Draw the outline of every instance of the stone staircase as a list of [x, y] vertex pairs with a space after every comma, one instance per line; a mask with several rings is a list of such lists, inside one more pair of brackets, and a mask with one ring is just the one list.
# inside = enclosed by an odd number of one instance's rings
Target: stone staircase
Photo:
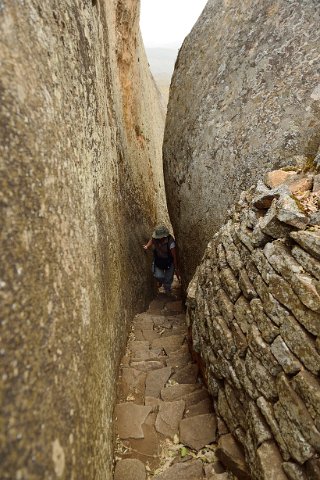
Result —
[[115, 455], [116, 462], [114, 480], [198, 480], [202, 479], [217, 480], [226, 480], [234, 477], [226, 471], [216, 456], [217, 419], [213, 412], [212, 401], [198, 374], [198, 366], [191, 357], [188, 344], [188, 333], [178, 284], [174, 283], [173, 296], [159, 293], [146, 312], [138, 315], [134, 318], [125, 356], [123, 357], [118, 385], [118, 403], [115, 409], [115, 424], [116, 428]]

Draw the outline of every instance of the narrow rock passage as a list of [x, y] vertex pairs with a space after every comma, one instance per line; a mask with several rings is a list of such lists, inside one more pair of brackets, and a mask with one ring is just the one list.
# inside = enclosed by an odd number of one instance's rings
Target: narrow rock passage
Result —
[[191, 357], [188, 344], [188, 333], [178, 283], [173, 283], [173, 297], [160, 293], [151, 303], [148, 310], [134, 318], [126, 353], [122, 361], [120, 376], [118, 382], [118, 403], [115, 408], [116, 440], [116, 464], [114, 480], [183, 480], [217, 479], [222, 480], [229, 478], [215, 456], [215, 443], [217, 424], [210, 397], [198, 375], [198, 367]]

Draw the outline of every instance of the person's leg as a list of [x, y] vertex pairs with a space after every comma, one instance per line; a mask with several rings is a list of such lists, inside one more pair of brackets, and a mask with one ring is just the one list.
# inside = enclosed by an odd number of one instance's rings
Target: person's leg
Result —
[[169, 269], [165, 271], [164, 280], [163, 282], [166, 293], [170, 293], [171, 291], [171, 286], [173, 281], [174, 271], [174, 266], [173, 263]]
[[165, 275], [164, 271], [160, 269], [153, 263], [152, 267], [152, 271], [155, 279], [160, 283], [160, 287], [162, 284], [165, 280]]

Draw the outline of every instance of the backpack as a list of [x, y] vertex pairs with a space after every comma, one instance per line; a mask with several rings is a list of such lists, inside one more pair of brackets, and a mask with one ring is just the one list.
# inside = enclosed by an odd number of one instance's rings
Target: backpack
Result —
[[170, 246], [174, 240], [172, 236], [171, 235], [167, 236], [168, 240], [162, 248], [160, 243], [155, 242], [154, 244], [154, 248], [153, 252], [154, 256], [154, 262], [157, 267], [162, 270], [167, 270], [172, 266], [173, 262], [173, 257], [171, 251]]

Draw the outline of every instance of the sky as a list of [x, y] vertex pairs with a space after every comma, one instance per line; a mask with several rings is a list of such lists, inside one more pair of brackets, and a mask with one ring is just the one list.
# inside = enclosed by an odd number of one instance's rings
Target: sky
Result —
[[160, 47], [179, 48], [183, 41], [190, 31], [198, 18], [207, 2], [207, 0], [141, 0], [141, 10], [140, 25], [145, 46], [148, 48]]

